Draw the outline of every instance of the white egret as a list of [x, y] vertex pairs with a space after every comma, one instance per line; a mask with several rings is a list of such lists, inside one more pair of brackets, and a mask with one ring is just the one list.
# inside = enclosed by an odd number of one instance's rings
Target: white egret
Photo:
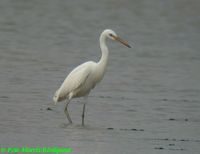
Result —
[[[119, 37], [117, 35], [113, 30], [107, 29], [101, 33], [100, 38], [99, 38], [102, 55], [99, 61], [100, 62], [89, 61], [82, 64], [78, 66], [74, 69], [71, 72], [66, 78], [60, 87], [55, 93], [53, 99], [55, 103], [65, 100], [66, 100], [66, 106], [64, 110], [65, 113], [70, 124], [72, 123], [72, 121], [69, 115], [68, 108], [69, 103], [72, 98], [81, 97], [85, 97], [86, 99], [91, 90], [95, 87], [98, 82], [100, 82], [104, 75], [107, 65], [109, 53], [109, 51], [106, 44], [106, 38], [108, 38], [117, 41], [130, 48], [132, 47], [126, 42]], [[84, 126], [84, 118], [86, 102], [87, 102], [85, 98], [85, 101], [83, 105], [82, 118], [82, 126]]]

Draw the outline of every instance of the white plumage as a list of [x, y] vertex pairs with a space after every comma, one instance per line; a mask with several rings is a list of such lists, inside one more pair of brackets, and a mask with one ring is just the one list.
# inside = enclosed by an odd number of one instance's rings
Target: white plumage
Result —
[[[102, 53], [101, 59], [97, 63], [92, 61], [89, 61], [82, 64], [78, 66], [74, 69], [71, 72], [66, 78], [60, 87], [55, 93], [53, 99], [55, 103], [65, 100], [66, 100], [66, 102], [65, 113], [70, 123], [72, 123], [72, 121], [69, 115], [67, 107], [71, 99], [77, 97], [81, 97], [83, 96], [87, 98], [87, 97], [91, 90], [95, 87], [98, 82], [100, 82], [104, 75], [106, 69], [109, 53], [108, 49], [106, 45], [106, 38], [111, 38], [109, 39], [115, 40], [125, 45], [130, 48], [130, 47], [127, 42], [124, 41], [117, 36], [115, 32], [109, 29], [105, 29], [100, 36], [100, 46]], [[86, 102], [85, 102], [83, 107], [82, 120], [82, 125], [84, 125], [84, 118], [85, 108]]]

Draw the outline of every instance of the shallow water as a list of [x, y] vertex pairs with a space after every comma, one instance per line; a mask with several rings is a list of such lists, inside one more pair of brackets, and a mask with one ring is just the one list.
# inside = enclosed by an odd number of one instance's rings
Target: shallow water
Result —
[[[71, 147], [75, 153], [91, 154], [104, 153], [148, 154], [163, 153], [187, 153], [198, 154], [200, 150], [200, 81], [200, 73], [199, 69], [200, 63], [200, 34], [200, 12], [198, 7], [200, 3], [194, 0], [190, 1], [181, 0], [167, 1], [128, 0], [118, 1], [82, 1], [74, 0], [70, 2], [59, 0], [55, 1], [51, 0], [45, 1], [36, 0], [32, 1], [20, 0], [16, 1], [0, 1], [0, 8], [0, 117], [0, 147], [39, 147]], [[67, 127], [63, 123], [67, 122], [63, 111], [65, 103], [59, 103], [56, 107], [53, 103], [52, 96], [71, 69], [83, 62], [90, 60], [98, 61], [100, 54], [98, 39], [99, 35], [104, 28], [111, 28], [134, 47], [130, 49], [126, 48], [115, 42], [108, 41], [110, 52], [109, 65], [104, 80], [90, 93], [86, 111], [86, 128], [81, 128], [81, 99], [74, 99], [69, 106], [70, 113], [74, 124]]]

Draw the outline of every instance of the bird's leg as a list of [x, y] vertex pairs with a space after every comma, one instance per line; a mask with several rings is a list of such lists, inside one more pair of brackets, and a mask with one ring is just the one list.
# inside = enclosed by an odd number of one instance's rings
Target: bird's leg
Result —
[[84, 103], [83, 107], [82, 118], [82, 126], [84, 126], [84, 122], [85, 112], [85, 108], [86, 104]]
[[65, 107], [65, 110], [64, 111], [70, 124], [72, 123], [72, 121], [69, 115], [68, 110], [68, 104], [70, 103], [70, 99], [69, 101], [68, 99]]
[[85, 109], [87, 101], [88, 95], [86, 97], [85, 95], [83, 108], [82, 115], [82, 126], [84, 126], [84, 121], [85, 113]]

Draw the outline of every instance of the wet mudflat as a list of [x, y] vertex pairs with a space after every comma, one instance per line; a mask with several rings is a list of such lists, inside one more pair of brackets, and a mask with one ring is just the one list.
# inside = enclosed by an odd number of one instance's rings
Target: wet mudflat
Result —
[[[21, 0], [17, 1], [1, 1], [0, 16], [0, 132], [0, 147], [71, 147], [75, 153], [87, 154], [102, 153], [120, 154], [124, 153], [129, 154], [135, 153], [140, 154], [170, 153], [177, 154], [200, 154], [200, 81], [200, 73], [199, 69], [200, 61], [199, 28], [200, 24], [199, 19], [200, 12], [198, 8], [199, 2], [195, 1], [146, 1], [101, 1], [93, 2], [89, 0], [68, 2], [64, 1], [26, 1]], [[111, 28], [134, 47], [131, 50], [109, 40], [110, 57], [107, 72], [103, 80], [90, 94], [86, 108], [86, 126], [82, 129], [81, 124], [82, 99], [75, 99], [70, 103], [69, 110], [74, 124], [67, 126], [67, 120], [64, 114], [64, 103], [53, 104], [52, 97], [55, 91], [60, 85], [68, 73], [77, 65], [88, 60], [98, 61], [100, 54], [98, 36], [104, 28]]]

